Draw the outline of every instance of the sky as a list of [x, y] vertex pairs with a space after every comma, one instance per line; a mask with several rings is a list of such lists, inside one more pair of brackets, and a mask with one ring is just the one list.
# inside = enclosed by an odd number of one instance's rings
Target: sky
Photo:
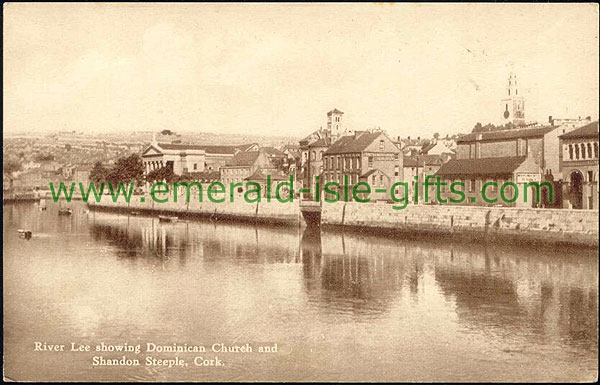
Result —
[[526, 120], [547, 122], [549, 114], [556, 117], [598, 116], [598, 4], [155, 4], [62, 4], [10, 3], [4, 5], [4, 133], [59, 131], [108, 132], [170, 129], [178, 133], [197, 132], [291, 136], [302, 137], [326, 124], [326, 112], [334, 108], [342, 110], [347, 129], [383, 128], [392, 136], [429, 137], [435, 133], [446, 134], [469, 132], [476, 123], [501, 123], [505, 90], [511, 70], [517, 76], [525, 102]]

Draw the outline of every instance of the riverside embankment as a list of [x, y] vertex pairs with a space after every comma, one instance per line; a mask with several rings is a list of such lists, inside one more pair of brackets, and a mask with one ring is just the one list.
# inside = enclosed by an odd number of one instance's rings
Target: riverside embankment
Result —
[[497, 242], [516, 244], [535, 244], [549, 246], [569, 246], [598, 247], [599, 211], [594, 210], [543, 209], [498, 207], [434, 205], [411, 205], [402, 210], [393, 210], [391, 205], [382, 203], [364, 204], [353, 202], [340, 202], [322, 205], [321, 222], [323, 226], [350, 228], [380, 233], [390, 233], [417, 234], [425, 236], [460, 238], [474, 241]]
[[270, 202], [264, 202], [248, 203], [240, 199], [233, 202], [216, 203], [207, 200], [198, 203], [197, 198], [186, 201], [185, 197], [181, 197], [178, 202], [169, 201], [164, 203], [154, 202], [149, 196], [132, 196], [130, 202], [125, 202], [122, 198], [113, 203], [111, 195], [102, 195], [100, 202], [89, 201], [88, 206], [93, 209], [99, 209], [129, 212], [149, 213], [181, 216], [182, 217], [192, 217], [209, 218], [213, 220], [226, 220], [285, 225], [300, 225], [303, 221], [301, 215], [298, 201], [286, 203], [281, 203], [274, 199]]
[[[598, 247], [599, 212], [595, 210], [542, 209], [526, 208], [426, 205], [412, 205], [402, 210], [394, 210], [390, 204], [376, 203], [337, 202], [321, 204], [320, 226], [408, 237], [443, 237], [476, 242], [507, 243], [518, 245]], [[281, 203], [274, 199], [270, 202], [249, 203], [242, 201], [220, 203], [210, 202], [185, 201], [160, 203], [154, 202], [148, 197], [134, 196], [130, 203], [122, 201], [113, 202], [111, 196], [105, 195], [100, 202], [89, 202], [90, 208], [133, 212], [209, 218], [215, 220], [225, 220], [284, 225], [300, 225], [304, 223], [299, 202]]]

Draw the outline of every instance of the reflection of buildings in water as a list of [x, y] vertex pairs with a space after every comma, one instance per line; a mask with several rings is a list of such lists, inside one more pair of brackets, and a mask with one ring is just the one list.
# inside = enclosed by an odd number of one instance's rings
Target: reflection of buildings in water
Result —
[[394, 257], [394, 253], [380, 252], [381, 248], [377, 243], [367, 244], [352, 236], [334, 233], [322, 233], [307, 228], [303, 234], [301, 248], [306, 290], [314, 302], [327, 302], [329, 306], [338, 304], [342, 307], [356, 311], [366, 310], [380, 312], [388, 309], [400, 291], [404, 274], [404, 266], [399, 259]]
[[435, 264], [435, 280], [445, 296], [455, 304], [459, 322], [468, 327], [487, 328], [502, 333], [520, 335], [537, 342], [540, 336], [579, 346], [586, 349], [597, 349], [598, 306], [597, 291], [597, 256], [568, 256], [523, 250], [511, 252], [497, 249], [475, 250], [464, 246], [438, 252]]
[[316, 227], [307, 227], [302, 234], [300, 252], [300, 258], [303, 265], [304, 279], [308, 292], [313, 292], [320, 284], [319, 279], [321, 267], [322, 250], [321, 245], [321, 236], [320, 229]]
[[182, 262], [187, 258], [202, 258], [206, 260], [232, 259], [258, 263], [290, 263], [298, 261], [298, 235], [296, 230], [262, 227], [250, 225], [217, 223], [196, 221], [181, 221], [175, 224], [162, 224], [155, 218], [139, 216], [117, 215], [113, 213], [102, 213], [98, 212], [92, 224], [92, 230], [97, 237], [108, 239], [120, 248], [123, 256], [136, 256], [153, 255], [163, 258], [180, 257]]
[[597, 254], [579, 251], [571, 255], [520, 249], [500, 248], [488, 249], [484, 246], [418, 241], [331, 232], [315, 233], [304, 232], [301, 247], [306, 289], [313, 302], [324, 302], [333, 307], [337, 304], [356, 310], [367, 309], [385, 311], [404, 291], [415, 301], [427, 301], [425, 291], [438, 292], [456, 311], [459, 323], [466, 327], [501, 334], [526, 341], [560, 340], [584, 349], [597, 349], [598, 305], [597, 291], [598, 279], [598, 267]]

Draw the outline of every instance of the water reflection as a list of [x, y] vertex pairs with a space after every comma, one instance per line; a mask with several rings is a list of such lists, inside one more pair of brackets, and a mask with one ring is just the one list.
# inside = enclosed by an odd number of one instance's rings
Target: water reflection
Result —
[[[150, 216], [81, 211], [77, 206], [72, 216], [58, 216], [54, 204], [41, 212], [32, 204], [4, 206], [5, 329], [6, 349], [26, 358], [27, 365], [7, 359], [8, 369], [36, 378], [30, 367], [55, 367], [61, 363], [44, 361], [20, 345], [41, 337], [58, 340], [78, 338], [93, 342], [100, 336], [108, 340], [156, 340], [163, 342], [278, 341], [287, 353], [267, 362], [255, 357], [233, 360], [227, 372], [116, 370], [91, 372], [85, 361], [54, 375], [54, 379], [96, 379], [111, 380], [137, 378], [172, 381], [192, 380], [415, 380], [434, 381], [565, 380], [593, 378], [597, 369], [598, 313], [598, 254], [594, 251], [574, 251], [570, 253], [538, 252], [522, 249], [384, 237], [354, 233], [189, 220], [165, 224]], [[18, 238], [17, 229], [32, 229], [33, 237], [29, 242]]]
[[597, 258], [593, 252], [578, 251], [572, 255], [563, 255], [547, 252], [541, 254], [532, 250], [497, 248], [459, 244], [445, 244], [383, 238], [338, 232], [322, 232], [318, 229], [307, 228], [302, 231], [252, 226], [188, 221], [166, 225], [151, 217], [131, 216], [97, 212], [93, 214], [90, 229], [95, 241], [108, 241], [117, 248], [118, 258], [141, 258], [162, 263], [176, 261], [179, 266], [184, 266], [189, 258], [200, 258], [205, 262], [239, 262], [259, 264], [286, 263], [302, 263], [303, 283], [310, 304], [324, 311], [337, 313], [364, 314], [371, 318], [390, 311], [405, 293], [411, 301], [427, 301], [424, 291], [439, 290], [445, 302], [451, 305], [461, 326], [479, 333], [522, 338], [531, 342], [542, 341], [563, 344], [596, 353], [598, 333]]

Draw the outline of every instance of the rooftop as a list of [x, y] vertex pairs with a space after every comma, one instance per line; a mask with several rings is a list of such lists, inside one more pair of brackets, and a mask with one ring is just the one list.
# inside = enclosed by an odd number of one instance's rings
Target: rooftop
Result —
[[453, 159], [442, 165], [435, 175], [444, 175], [448, 176], [453, 175], [501, 175], [512, 174], [523, 162], [526, 158], [526, 156], [517, 156], [513, 157], [482, 158], [470, 159]]
[[518, 129], [513, 129], [493, 131], [489, 131], [477, 133], [471, 133], [463, 136], [457, 139], [457, 143], [476, 141], [478, 135], [482, 135], [480, 140], [484, 141], [488, 140], [489, 141], [510, 139], [523, 138], [535, 137], [539, 136], [540, 137], [557, 128], [553, 126], [546, 126], [542, 127]]
[[344, 136], [331, 145], [331, 147], [324, 153], [328, 155], [347, 153], [354, 153], [363, 151], [381, 135], [384, 133], [380, 132], [376, 132], [358, 131], [353, 135]]
[[599, 123], [600, 122], [596, 121], [576, 129], [568, 133], [564, 134], [560, 136], [561, 139], [582, 138], [594, 138], [598, 139], [599, 135]]
[[226, 167], [236, 167], [251, 166], [255, 163], [259, 156], [260, 152], [258, 151], [251, 151], [249, 152], [238, 152], [231, 160], [227, 162]]

